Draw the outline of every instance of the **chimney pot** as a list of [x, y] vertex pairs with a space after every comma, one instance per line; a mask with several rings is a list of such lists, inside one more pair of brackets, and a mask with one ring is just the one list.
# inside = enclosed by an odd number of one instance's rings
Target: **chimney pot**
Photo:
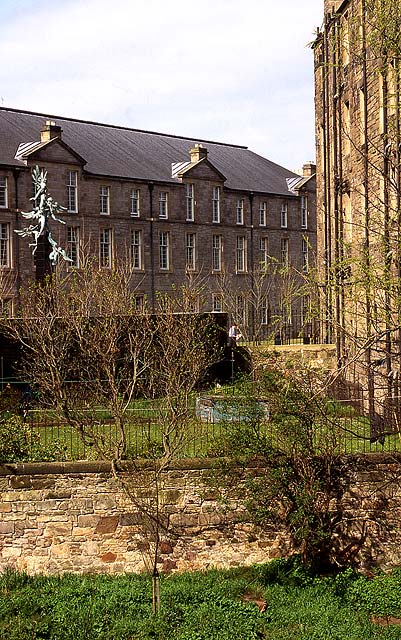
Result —
[[310, 177], [316, 173], [316, 164], [312, 162], [308, 162], [304, 164], [302, 169], [303, 171], [303, 176], [306, 177]]
[[208, 153], [207, 148], [202, 145], [203, 144], [201, 144], [196, 143], [192, 149], [191, 148], [189, 154], [190, 152], [191, 163], [195, 163], [203, 159], [207, 158]]
[[46, 142], [54, 138], [61, 138], [62, 130], [61, 126], [56, 125], [56, 122], [51, 120], [47, 120], [41, 130], [41, 142]]

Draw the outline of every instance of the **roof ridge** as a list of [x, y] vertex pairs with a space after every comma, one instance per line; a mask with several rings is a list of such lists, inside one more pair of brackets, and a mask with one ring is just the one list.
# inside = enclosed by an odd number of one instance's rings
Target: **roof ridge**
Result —
[[41, 116], [45, 118], [50, 118], [79, 123], [99, 126], [141, 133], [191, 141], [204, 142], [221, 146], [243, 149], [247, 150], [248, 146], [215, 141], [206, 139], [178, 135], [159, 132], [112, 124], [82, 119], [49, 114], [27, 110], [8, 107], [0, 106], [0, 112], [10, 112], [30, 115]]

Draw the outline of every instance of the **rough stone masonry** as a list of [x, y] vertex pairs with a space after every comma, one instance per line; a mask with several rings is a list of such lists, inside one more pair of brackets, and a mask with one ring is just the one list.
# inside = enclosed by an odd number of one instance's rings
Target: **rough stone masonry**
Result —
[[[25, 571], [30, 574], [53, 574], [65, 572], [86, 573], [107, 573], [140, 572], [147, 568], [152, 550], [152, 536], [144, 531], [142, 509], [133, 503], [111, 472], [110, 464], [106, 462], [76, 462], [72, 463], [37, 463], [0, 465], [0, 571], [9, 568]], [[179, 462], [164, 473], [160, 495], [164, 514], [168, 515], [169, 527], [162, 537], [157, 556], [158, 567], [161, 571], [206, 569], [213, 567], [227, 567], [266, 561], [272, 558], [286, 556], [294, 550], [284, 532], [272, 530], [261, 533], [243, 519], [241, 511], [233, 503], [224, 512], [208, 479], [212, 463], [207, 460], [188, 460]], [[343, 475], [338, 495], [333, 496], [332, 508], [341, 512], [341, 523], [336, 535], [338, 543], [361, 568], [368, 569], [376, 565], [385, 569], [401, 564], [401, 549], [399, 543], [401, 531], [401, 455], [371, 454], [360, 456], [349, 456], [341, 461]], [[145, 483], [142, 496], [146, 498]]]

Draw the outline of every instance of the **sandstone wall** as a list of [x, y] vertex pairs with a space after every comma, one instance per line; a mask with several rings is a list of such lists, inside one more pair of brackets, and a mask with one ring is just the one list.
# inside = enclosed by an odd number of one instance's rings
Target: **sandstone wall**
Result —
[[[30, 573], [89, 572], [119, 573], [142, 571], [149, 560], [153, 546], [152, 535], [143, 526], [143, 512], [150, 494], [145, 472], [141, 472], [133, 482], [143, 502], [136, 506], [122, 489], [119, 481], [113, 478], [108, 463], [81, 462], [7, 465], [0, 466], [0, 571], [10, 567]], [[292, 551], [289, 541], [282, 532], [272, 530], [260, 536], [251, 525], [241, 522], [241, 513], [232, 505], [224, 514], [208, 481], [211, 465], [206, 461], [184, 461], [164, 474], [161, 495], [164, 513], [169, 517], [169, 528], [163, 537], [158, 556], [158, 566], [164, 571], [233, 566], [266, 561], [274, 557], [284, 556]], [[336, 538], [338, 548], [344, 550], [344, 558], [353, 559], [364, 569], [379, 566], [386, 569], [401, 563], [401, 549], [399, 543], [401, 532], [401, 456], [372, 454], [341, 460], [342, 470], [338, 494], [333, 497], [332, 508], [342, 515]]]
[[[88, 572], [120, 573], [142, 571], [149, 560], [153, 549], [152, 535], [144, 529], [142, 511], [129, 500], [118, 481], [111, 476], [109, 463], [83, 463], [0, 465], [1, 516], [0, 527], [0, 570], [10, 567], [31, 573]], [[275, 532], [258, 538], [250, 525], [233, 522], [233, 512], [224, 514], [217, 508], [216, 498], [205, 477], [209, 471], [205, 462], [200, 469], [196, 463], [178, 465], [164, 475], [162, 493], [163, 511], [169, 516], [169, 531], [163, 537], [159, 552], [159, 570], [186, 569], [204, 569], [210, 567], [225, 567], [264, 561], [268, 558], [285, 554], [288, 550], [285, 540]], [[149, 486], [142, 472], [138, 477], [138, 483], [143, 485], [141, 492], [143, 509], [147, 509]]]

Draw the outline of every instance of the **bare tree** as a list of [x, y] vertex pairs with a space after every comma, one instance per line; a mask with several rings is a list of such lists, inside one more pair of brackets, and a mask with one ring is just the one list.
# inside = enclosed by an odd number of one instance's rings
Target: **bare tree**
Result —
[[118, 435], [107, 455], [119, 458], [125, 454], [127, 410], [148, 365], [147, 351], [151, 349], [153, 325], [146, 307], [140, 310], [134, 309], [134, 298], [130, 286], [130, 272], [119, 266], [109, 270], [101, 269], [94, 260], [86, 260], [79, 270], [68, 271], [64, 265], [57, 266], [53, 274], [41, 282], [30, 282], [21, 290], [19, 311], [16, 318], [3, 319], [2, 324], [5, 332], [21, 344], [22, 350], [20, 376], [31, 383], [40, 395], [40, 402], [77, 429], [84, 441], [94, 447], [98, 455], [105, 457], [105, 442], [95, 435], [100, 432], [104, 421], [97, 410], [100, 406], [108, 411]]
[[[141, 515], [140, 526], [147, 547], [145, 555], [146, 565], [153, 575], [155, 611], [159, 605], [158, 563], [160, 542], [163, 536], [173, 535], [169, 514], [164, 508], [163, 494], [165, 473], [172, 461], [181, 456], [196, 437], [195, 401], [194, 392], [205, 378], [208, 367], [221, 357], [219, 347], [221, 331], [210, 314], [199, 314], [192, 311], [194, 302], [200, 295], [192, 288], [183, 287], [172, 296], [158, 296], [156, 313], [150, 314], [146, 306], [137, 311], [130, 282], [131, 274], [123, 268], [100, 269], [95, 261], [87, 259], [80, 269], [71, 272], [60, 266], [45, 281], [30, 284], [22, 291], [19, 318], [2, 320], [5, 331], [22, 345], [21, 377], [30, 382], [40, 394], [41, 402], [74, 427], [86, 444], [92, 446], [98, 458], [111, 460], [113, 473]], [[134, 428], [129, 411], [133, 398], [138, 397], [153, 400], [152, 432], [143, 454], [148, 459], [145, 465], [131, 458], [127, 445], [127, 430]], [[114, 440], [105, 437], [104, 421], [99, 415], [98, 408], [107, 409], [117, 435]]]

